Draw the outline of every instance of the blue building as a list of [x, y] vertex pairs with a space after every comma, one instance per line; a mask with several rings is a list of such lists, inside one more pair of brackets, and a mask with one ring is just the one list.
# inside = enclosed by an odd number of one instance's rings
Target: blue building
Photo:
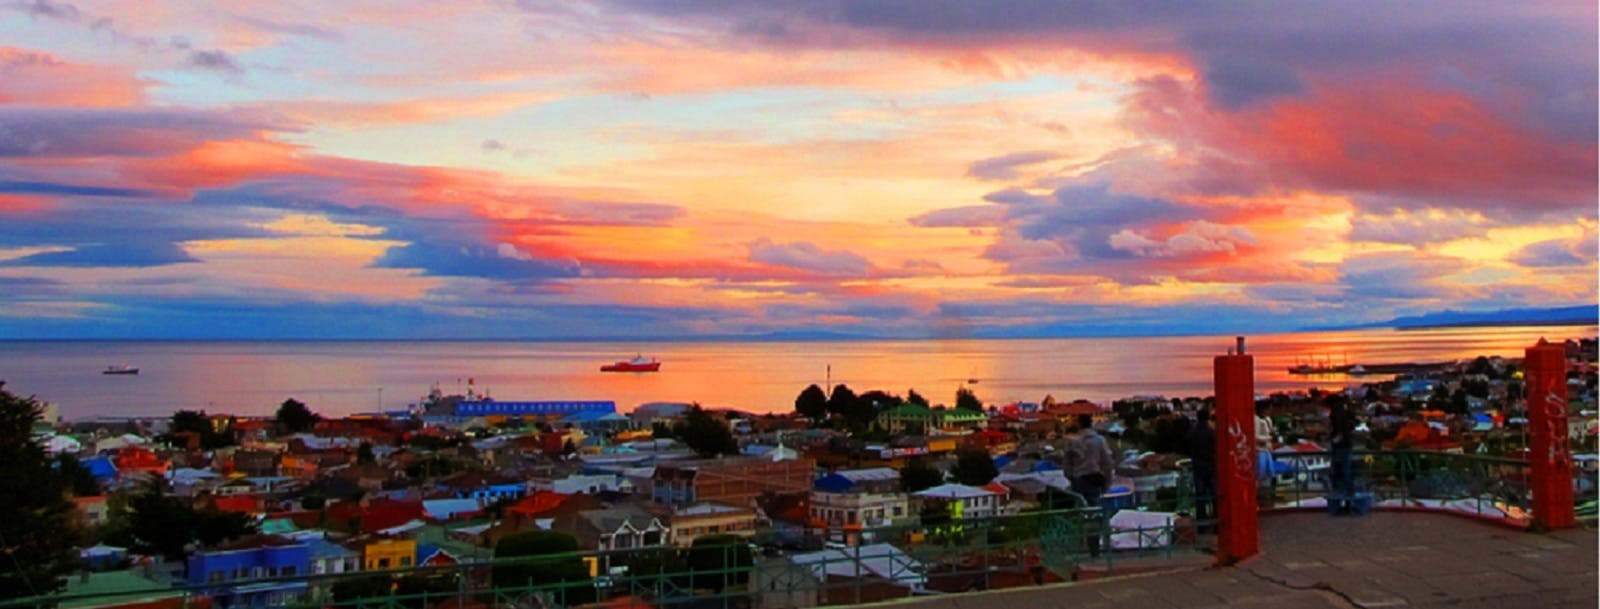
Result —
[[477, 400], [457, 402], [455, 416], [462, 417], [493, 416], [543, 417], [558, 417], [587, 412], [613, 413], [617, 410], [614, 401], [511, 401]]
[[311, 548], [306, 542], [275, 536], [258, 535], [241, 539], [216, 548], [192, 554], [188, 560], [188, 580], [191, 585], [202, 587], [219, 607], [270, 607], [293, 603], [304, 597], [307, 587], [305, 580], [277, 580], [311, 574]]

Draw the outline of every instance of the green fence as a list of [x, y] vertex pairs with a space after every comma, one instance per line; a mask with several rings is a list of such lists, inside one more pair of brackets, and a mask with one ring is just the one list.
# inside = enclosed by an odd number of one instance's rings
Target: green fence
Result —
[[[1188, 471], [1183, 471], [1174, 486], [1141, 499], [1142, 510], [1056, 509], [980, 518], [958, 518], [932, 511], [904, 525], [832, 532], [771, 528], [737, 544], [696, 548], [656, 547], [550, 555], [398, 570], [256, 579], [162, 589], [169, 602], [190, 606], [241, 606], [248, 600], [259, 606], [342, 607], [497, 607], [560, 608], [602, 603], [611, 607], [751, 608], [844, 605], [900, 598], [1043, 584], [1205, 561], [1205, 536], [1197, 546], [1194, 534], [1215, 524], [1188, 516], [1211, 498], [1191, 496]], [[1525, 526], [1530, 505], [1527, 464], [1519, 460], [1439, 452], [1403, 450], [1353, 453], [1356, 488], [1371, 495], [1374, 509], [1418, 509], [1470, 515]], [[1329, 453], [1274, 454], [1277, 474], [1259, 476], [1261, 509], [1324, 508], [1332, 462]], [[88, 596], [57, 595], [0, 602], [0, 608], [107, 606], [152, 597], [151, 590]], [[1592, 477], [1575, 471], [1580, 514], [1593, 519], [1595, 494]], [[1042, 503], [1057, 506], [1061, 497], [1082, 501], [1068, 493]]]
[[[1529, 467], [1526, 461], [1480, 455], [1414, 450], [1354, 451], [1351, 458], [1354, 486], [1359, 493], [1370, 493], [1373, 508], [1429, 510], [1486, 518], [1520, 526], [1530, 525], [1531, 499], [1529, 488]], [[1333, 460], [1329, 452], [1274, 454], [1275, 468], [1282, 473], [1258, 478], [1261, 489], [1261, 509], [1323, 507], [1332, 484]], [[1580, 486], [1581, 480], [1575, 471], [1574, 484]], [[1592, 500], [1592, 485], [1588, 492]]]
[[[463, 564], [332, 575], [305, 575], [174, 587], [166, 592], [190, 605], [209, 597], [214, 606], [388, 607], [482, 606], [559, 608], [604, 603], [610, 606], [737, 608], [844, 605], [891, 599], [1072, 581], [1087, 573], [1105, 575], [1199, 558], [1185, 519], [1148, 512], [1159, 524], [1120, 525], [1098, 507], [1027, 512], [986, 518], [931, 518], [932, 522], [848, 531], [854, 544], [829, 543], [811, 531], [767, 530], [737, 544], [702, 547], [656, 547], [524, 557]], [[148, 591], [88, 596], [58, 595], [0, 602], [0, 608], [110, 605], [150, 596]]]

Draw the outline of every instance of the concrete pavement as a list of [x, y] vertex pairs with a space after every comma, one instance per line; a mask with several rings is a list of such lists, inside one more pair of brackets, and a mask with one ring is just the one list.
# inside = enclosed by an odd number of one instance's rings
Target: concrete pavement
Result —
[[1585, 528], [1541, 534], [1529, 533], [1443, 514], [1375, 512], [1363, 518], [1335, 517], [1320, 513], [1264, 514], [1261, 521], [1263, 554], [1232, 567], [1191, 568], [1167, 573], [940, 597], [893, 603], [911, 609], [1096, 609], [1280, 607], [1341, 609], [1393, 607], [1476, 609], [1526, 607], [1592, 609], [1600, 605], [1597, 583], [1597, 531]]

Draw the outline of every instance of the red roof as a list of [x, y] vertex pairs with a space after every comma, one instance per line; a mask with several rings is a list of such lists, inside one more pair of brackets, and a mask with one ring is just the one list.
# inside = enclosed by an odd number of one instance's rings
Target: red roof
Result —
[[258, 511], [258, 499], [252, 495], [234, 495], [230, 496], [214, 497], [213, 502], [214, 507], [219, 511], [244, 513], [248, 514]]
[[506, 512], [525, 517], [533, 517], [555, 509], [567, 500], [572, 495], [552, 492], [554, 491], [541, 490], [525, 497], [516, 503], [505, 508]]
[[[325, 510], [327, 523], [332, 527], [357, 529], [361, 532], [373, 532], [402, 525], [412, 520], [422, 520], [426, 518], [426, 514], [420, 502], [406, 502], [387, 499], [376, 499], [363, 506], [356, 502], [341, 502], [333, 504]], [[297, 513], [295, 522], [301, 525]]]
[[1000, 495], [1005, 496], [1010, 494], [1010, 489], [1001, 483], [993, 481], [981, 487], [986, 490]]

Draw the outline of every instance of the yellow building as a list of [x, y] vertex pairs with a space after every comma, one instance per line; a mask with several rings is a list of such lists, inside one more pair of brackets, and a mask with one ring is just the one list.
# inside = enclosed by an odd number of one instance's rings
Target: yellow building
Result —
[[754, 509], [707, 503], [703, 503], [691, 507], [680, 509], [673, 513], [671, 521], [672, 539], [675, 544], [686, 547], [691, 545], [696, 538], [707, 535], [730, 534], [746, 537], [753, 537], [756, 531], [756, 515]]
[[384, 539], [368, 543], [363, 549], [363, 570], [384, 570], [410, 567], [415, 564], [416, 544], [414, 540], [404, 539]]
[[957, 449], [958, 442], [956, 437], [948, 436], [941, 436], [939, 437], [930, 437], [927, 441], [928, 450], [930, 454], [937, 454], [953, 452]]

